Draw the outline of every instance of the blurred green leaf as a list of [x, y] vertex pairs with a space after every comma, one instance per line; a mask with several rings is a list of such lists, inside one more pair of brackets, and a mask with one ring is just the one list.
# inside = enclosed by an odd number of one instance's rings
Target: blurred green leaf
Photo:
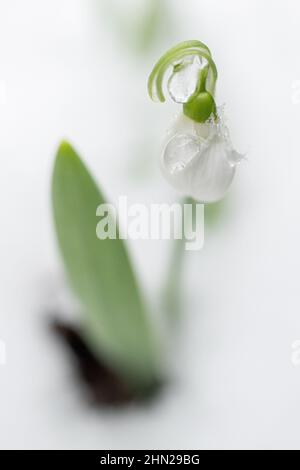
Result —
[[54, 168], [52, 186], [53, 207], [56, 230], [59, 244], [71, 285], [77, 294], [85, 313], [85, 330], [90, 344], [99, 355], [116, 368], [129, 380], [145, 385], [155, 379], [157, 362], [156, 338], [150, 325], [123, 241], [119, 239], [111, 239], [99, 240], [96, 235], [96, 226], [100, 219], [95, 216], [98, 205], [107, 202], [79, 157], [68, 143], [64, 142], [59, 147]]
[[101, 15], [105, 17], [105, 23], [109, 22], [110, 30], [117, 34], [123, 45], [126, 44], [133, 52], [142, 56], [150, 50], [164, 36], [168, 37], [169, 32], [171, 29], [170, 12], [167, 7], [166, 0], [142, 0], [140, 8], [136, 9], [135, 5], [126, 5], [122, 6], [122, 2], [118, 2], [111, 0], [103, 0], [97, 4], [100, 11]]
[[140, 51], [142, 53], [150, 49], [150, 48], [158, 37], [160, 36], [163, 29], [166, 28], [166, 24], [168, 19], [168, 14], [166, 10], [165, 0], [149, 0], [146, 4], [146, 8], [144, 13], [137, 24], [135, 34], [135, 38], [133, 38], [137, 44]]
[[205, 207], [205, 222], [209, 228], [210, 227], [215, 226], [217, 223], [221, 221], [221, 217], [226, 207], [227, 201], [228, 203], [227, 198], [226, 198], [222, 200], [214, 203], [206, 204]]

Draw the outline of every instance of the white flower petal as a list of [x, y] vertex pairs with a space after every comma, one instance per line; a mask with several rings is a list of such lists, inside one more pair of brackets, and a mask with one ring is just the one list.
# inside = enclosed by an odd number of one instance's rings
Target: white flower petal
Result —
[[162, 171], [165, 177], [172, 186], [183, 194], [190, 196], [204, 203], [215, 202], [223, 198], [233, 179], [237, 165], [243, 157], [237, 152], [233, 148], [229, 137], [228, 130], [220, 120], [218, 123], [212, 121], [204, 124], [197, 124], [188, 118], [182, 116], [177, 118], [173, 125], [172, 129], [169, 133], [169, 139], [165, 147], [162, 155], [161, 164]]

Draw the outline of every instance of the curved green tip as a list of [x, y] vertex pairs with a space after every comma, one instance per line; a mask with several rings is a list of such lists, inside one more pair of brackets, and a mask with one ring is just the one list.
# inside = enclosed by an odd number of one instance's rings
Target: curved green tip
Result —
[[163, 83], [165, 74], [169, 68], [182, 60], [187, 56], [197, 56], [206, 59], [208, 63], [208, 70], [206, 84], [206, 90], [213, 96], [214, 94], [216, 81], [218, 75], [216, 66], [212, 58], [209, 48], [203, 43], [197, 40], [191, 40], [182, 42], [168, 50], [156, 63], [153, 68], [148, 80], [148, 92], [150, 97], [155, 101], [165, 102], [165, 96], [163, 90]]

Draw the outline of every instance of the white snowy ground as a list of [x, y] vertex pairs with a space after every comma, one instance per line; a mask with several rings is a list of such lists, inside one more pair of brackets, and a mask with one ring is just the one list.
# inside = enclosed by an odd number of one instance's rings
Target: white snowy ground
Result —
[[[143, 59], [139, 59], [122, 44], [104, 14], [100, 0], [1, 0], [0, 5], [0, 196], [1, 203], [0, 266], [0, 338], [6, 349], [6, 363], [0, 366], [0, 448], [7, 448], [288, 448], [300, 448], [300, 365], [292, 361], [293, 343], [300, 338], [300, 217], [299, 152], [300, 88], [300, 7], [297, 1], [204, 0], [168, 1], [176, 29]], [[248, 154], [248, 161], [241, 165], [218, 222], [207, 230], [205, 246], [202, 252], [188, 256], [185, 285], [187, 302], [181, 341], [175, 357], [174, 384], [156, 405], [147, 409], [133, 409], [116, 413], [92, 411], [85, 406], [71, 379], [71, 372], [63, 353], [46, 331], [44, 307], [60, 287], [61, 269], [52, 230], [49, 196], [49, 182], [55, 148], [62, 137], [68, 138], [82, 154], [111, 200], [116, 201], [119, 194], [127, 194], [132, 202], [175, 201], [177, 197], [160, 176], [157, 163], [160, 139], [175, 109], [172, 105], [155, 105], [148, 99], [145, 89], [147, 75], [158, 55], [174, 43], [190, 38], [204, 40], [211, 49], [219, 69], [218, 102], [227, 102], [227, 112], [234, 142], [239, 150]], [[161, 285], [168, 247], [166, 242], [131, 242], [131, 250], [149, 297], [153, 297]]]

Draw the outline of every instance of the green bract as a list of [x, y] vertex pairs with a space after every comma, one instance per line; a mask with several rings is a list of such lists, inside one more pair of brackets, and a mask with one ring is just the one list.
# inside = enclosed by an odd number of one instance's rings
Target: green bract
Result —
[[165, 75], [170, 69], [174, 72], [180, 70], [180, 66], [186, 58], [193, 56], [197, 56], [208, 63], [199, 73], [198, 85], [196, 90], [189, 99], [187, 103], [184, 103], [183, 112], [192, 119], [198, 122], [203, 122], [209, 118], [212, 113], [215, 113], [216, 107], [214, 100], [214, 95], [217, 77], [217, 69], [210, 52], [209, 48], [203, 43], [197, 40], [189, 40], [181, 43], [167, 51], [158, 61], [155, 65], [149, 77], [148, 84], [148, 91], [151, 98], [155, 101], [165, 102], [165, 97], [163, 89]]

